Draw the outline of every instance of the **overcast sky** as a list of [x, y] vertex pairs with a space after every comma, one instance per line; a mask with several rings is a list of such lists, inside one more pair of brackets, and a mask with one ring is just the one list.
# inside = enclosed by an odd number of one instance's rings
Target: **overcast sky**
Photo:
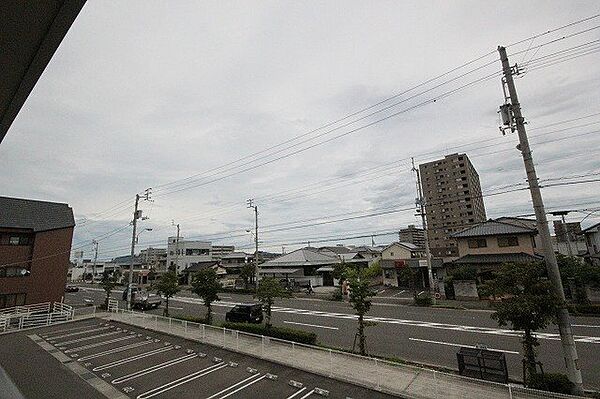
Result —
[[[448, 153], [466, 151], [479, 173], [484, 193], [525, 181], [516, 134], [500, 135], [496, 110], [503, 100], [500, 78], [493, 77], [441, 98], [437, 97], [501, 69], [495, 49], [599, 13], [598, 1], [301, 1], [258, 2], [154, 1], [88, 1], [0, 146], [0, 184], [4, 195], [70, 203], [81, 226], [76, 228], [74, 247], [84, 245], [88, 257], [91, 238], [123, 228], [100, 241], [100, 259], [128, 253], [134, 193], [154, 186], [155, 202], [140, 202], [147, 219], [139, 227], [154, 229], [140, 236], [140, 246], [165, 246], [167, 236], [176, 234], [170, 220], [180, 223], [183, 237], [239, 236], [215, 241], [247, 248], [253, 239], [245, 230], [253, 227], [253, 214], [245, 205], [246, 198], [257, 197], [261, 225], [269, 226], [299, 220], [324, 221], [325, 215], [357, 215], [413, 207], [415, 186], [408, 159], [431, 160]], [[600, 17], [508, 48], [512, 63], [527, 65], [526, 73], [516, 80], [541, 180], [600, 172], [600, 114], [569, 123], [542, 128], [547, 125], [600, 112], [600, 53], [593, 53], [545, 68], [543, 56], [600, 39], [600, 28], [538, 48], [551, 40], [600, 25]], [[412, 209], [373, 217], [263, 234], [261, 240], [267, 250], [296, 249], [293, 243], [326, 237], [361, 235], [392, 230], [417, 222]], [[600, 182], [544, 188], [543, 194], [548, 208], [586, 209], [600, 206]], [[372, 109], [272, 150], [186, 181], [187, 185], [159, 186], [213, 169], [306, 133], [404, 91], [490, 52], [489, 56]], [[485, 198], [488, 217], [533, 213], [527, 190]], [[330, 139], [325, 143], [278, 160], [282, 156]], [[376, 244], [390, 242], [395, 236], [375, 237]], [[368, 117], [369, 112], [398, 103], [383, 112]], [[572, 213], [570, 220], [581, 220], [586, 213]], [[491, 64], [463, 77], [459, 76], [487, 63]], [[370, 239], [357, 239], [345, 243], [370, 243]], [[599, 220], [592, 215], [583, 224]]]

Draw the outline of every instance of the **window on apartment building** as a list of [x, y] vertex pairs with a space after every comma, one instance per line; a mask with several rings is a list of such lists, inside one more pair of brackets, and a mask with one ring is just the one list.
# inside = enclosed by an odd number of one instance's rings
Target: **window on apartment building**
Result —
[[25, 305], [26, 295], [25, 293], [18, 293], [14, 294], [4, 294], [0, 295], [0, 308], [6, 308]]
[[30, 275], [30, 272], [27, 268], [23, 267], [2, 267], [4, 268], [0, 268], [0, 278], [5, 277], [25, 277]]
[[210, 252], [209, 249], [199, 248], [193, 248], [189, 249], [186, 249], [186, 253], [185, 251], [186, 256], [192, 256], [209, 255]]
[[512, 247], [517, 246], [519, 245], [518, 238], [517, 236], [505, 236], [503, 237], [498, 237], [498, 246], [501, 247]]
[[468, 247], [471, 248], [483, 248], [487, 247], [487, 240], [484, 238], [477, 238], [475, 239], [469, 239], [468, 242]]
[[31, 242], [31, 238], [29, 235], [23, 234], [12, 234], [8, 236], [4, 236], [4, 239], [0, 240], [3, 244], [12, 245], [29, 245]]

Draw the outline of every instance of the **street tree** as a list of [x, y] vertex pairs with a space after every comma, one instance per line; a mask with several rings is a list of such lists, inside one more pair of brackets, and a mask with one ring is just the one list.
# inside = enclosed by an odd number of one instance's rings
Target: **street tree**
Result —
[[592, 266], [593, 265], [584, 262], [578, 258], [557, 254], [557, 260], [564, 287], [574, 288], [574, 292], [571, 293], [573, 299], [576, 303], [585, 305], [590, 304], [590, 300], [587, 294], [587, 286], [600, 287], [600, 268]]
[[250, 263], [246, 263], [242, 268], [240, 272], [240, 277], [244, 282], [244, 288], [248, 290], [250, 283], [253, 279], [255, 274], [255, 266]]
[[280, 281], [272, 277], [263, 277], [258, 283], [255, 296], [261, 303], [266, 314], [265, 321], [265, 328], [271, 328], [271, 310], [275, 298], [285, 298], [291, 296], [288, 290], [287, 290], [281, 285]]
[[374, 324], [365, 322], [364, 317], [371, 307], [371, 301], [369, 298], [376, 294], [371, 288], [372, 280], [382, 272], [378, 262], [376, 262], [369, 267], [364, 268], [353, 266], [346, 267], [344, 274], [348, 281], [350, 290], [349, 300], [358, 317], [358, 326], [357, 335], [359, 342], [359, 351], [361, 355], [366, 355], [366, 343], [365, 328]]
[[105, 304], [104, 302], [105, 309], [108, 309], [108, 303], [112, 291], [115, 287], [117, 285], [120, 274], [117, 272], [109, 273], [108, 271], [104, 271], [102, 275], [102, 279], [100, 283], [101, 286], [105, 292], [106, 296], [105, 297]]
[[544, 266], [539, 263], [515, 264], [504, 264], [501, 269], [495, 273], [493, 279], [482, 286], [482, 295], [502, 299], [495, 304], [495, 312], [490, 316], [501, 326], [509, 326], [514, 330], [523, 331], [522, 343], [524, 352], [524, 382], [528, 383], [537, 375], [536, 347], [540, 345], [534, 333], [545, 328], [556, 320], [557, 313], [561, 305], [561, 301], [555, 293], [551, 284], [545, 277], [546, 273]]
[[177, 294], [180, 290], [178, 279], [176, 272], [170, 271], [162, 275], [155, 284], [155, 288], [158, 294], [164, 296], [165, 300], [165, 307], [163, 312], [164, 316], [169, 317], [169, 302], [170, 298]]
[[221, 287], [216, 271], [211, 268], [206, 268], [195, 273], [192, 280], [192, 292], [198, 295], [202, 299], [207, 310], [205, 320], [207, 324], [212, 324], [212, 303], [220, 299], [218, 293]]

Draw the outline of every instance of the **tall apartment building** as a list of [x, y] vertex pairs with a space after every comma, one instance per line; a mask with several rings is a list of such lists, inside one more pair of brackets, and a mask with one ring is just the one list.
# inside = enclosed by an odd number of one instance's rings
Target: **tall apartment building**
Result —
[[234, 252], [234, 246], [213, 246], [209, 241], [186, 240], [181, 236], [177, 244], [177, 237], [169, 237], [167, 248], [167, 268], [176, 270], [177, 273], [181, 273], [185, 269], [198, 263], [205, 262], [216, 261], [220, 260], [223, 255]]
[[438, 257], [458, 257], [456, 242], [450, 238], [451, 234], [465, 229], [472, 225], [486, 220], [486, 213], [478, 174], [466, 154], [450, 154], [441, 159], [419, 165], [420, 174], [426, 205], [427, 232], [432, 255]]
[[410, 243], [420, 248], [424, 248], [425, 242], [424, 229], [416, 227], [412, 224], [406, 228], [399, 231], [399, 242], [404, 243]]

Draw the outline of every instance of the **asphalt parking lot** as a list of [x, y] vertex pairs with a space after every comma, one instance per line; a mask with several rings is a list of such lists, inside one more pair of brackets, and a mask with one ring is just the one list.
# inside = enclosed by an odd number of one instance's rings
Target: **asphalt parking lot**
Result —
[[[99, 397], [148, 399], [153, 398], [197, 398], [214, 399], [237, 398], [265, 398], [300, 399], [326, 397], [337, 398], [388, 398], [392, 396], [233, 352], [176, 337], [101, 319], [90, 319], [82, 321], [0, 336], [0, 360], [9, 375], [27, 398], [39, 398], [56, 397], [53, 391], [60, 392], [61, 398]], [[46, 387], [37, 385], [43, 384], [47, 378]], [[35, 363], [26, 364], [35, 358]]]

